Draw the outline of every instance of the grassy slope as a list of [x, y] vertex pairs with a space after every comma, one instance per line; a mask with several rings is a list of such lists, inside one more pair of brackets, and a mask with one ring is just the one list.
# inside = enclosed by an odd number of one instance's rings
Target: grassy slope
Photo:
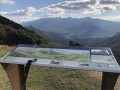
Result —
[[[100, 86], [101, 82], [100, 78], [98, 78], [93, 75], [89, 74], [91, 72], [87, 71], [84, 71], [69, 69], [56, 68], [44, 67], [32, 66], [30, 70], [30, 71], [27, 81], [27, 89], [30, 90], [100, 90]], [[7, 77], [7, 76], [1, 66], [0, 67], [0, 90], [10, 90], [11, 86], [10, 87], [10, 82]], [[0, 57], [1, 57], [7, 52], [11, 49], [14, 47], [12, 47], [0, 46]]]

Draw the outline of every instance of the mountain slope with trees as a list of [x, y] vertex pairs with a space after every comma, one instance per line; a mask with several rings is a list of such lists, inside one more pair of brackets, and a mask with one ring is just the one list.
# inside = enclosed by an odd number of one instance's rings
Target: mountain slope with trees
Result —
[[2, 16], [0, 16], [0, 44], [9, 45], [25, 44], [42, 44], [46, 43], [46, 40], [44, 38], [33, 31], [31, 31], [16, 23]]

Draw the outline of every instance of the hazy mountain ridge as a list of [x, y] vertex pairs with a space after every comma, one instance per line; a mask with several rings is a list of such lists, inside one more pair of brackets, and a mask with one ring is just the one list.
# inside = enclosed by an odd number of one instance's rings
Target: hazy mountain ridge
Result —
[[57, 44], [55, 45], [61, 45], [61, 43], [57, 42], [59, 41], [54, 38], [54, 36], [53, 38], [49, 32], [45, 32], [41, 30], [39, 30], [32, 26], [26, 26], [28, 27], [24, 27], [30, 30], [31, 31], [35, 32], [44, 38], [48, 44], [53, 43], [55, 44], [53, 45]]
[[45, 18], [41, 19], [28, 22], [25, 22], [21, 24], [24, 26], [29, 26], [31, 25], [39, 30], [41, 30], [45, 32], [49, 33], [49, 35], [53, 36], [55, 39], [63, 43], [64, 44], [68, 44], [66, 43], [70, 40], [80, 41], [79, 42], [89, 45], [93, 45], [102, 41], [120, 31], [119, 29], [120, 27], [120, 22], [115, 22], [104, 20], [99, 19], [95, 19], [88, 17], [84, 18], [79, 18], [81, 19], [73, 18]]
[[31, 25], [38, 29], [51, 32], [62, 33], [67, 32], [65, 33], [71, 34], [71, 32], [73, 36], [73, 34], [80, 37], [97, 37], [95, 38], [102, 37], [108, 37], [113, 35], [118, 32], [119, 32], [120, 24], [120, 22], [114, 22], [105, 20], [95, 19], [88, 17], [86, 18], [79, 18], [81, 19], [73, 18], [45, 18], [29, 22], [23, 23], [22, 24], [22, 25], [27, 26]]

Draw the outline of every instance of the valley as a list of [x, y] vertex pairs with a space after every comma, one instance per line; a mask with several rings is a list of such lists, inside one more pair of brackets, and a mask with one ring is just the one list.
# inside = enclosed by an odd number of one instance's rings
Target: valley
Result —
[[[80, 19], [74, 18], [45, 18], [33, 21], [27, 22], [22, 23], [23, 26], [28, 27], [32, 26], [33, 27], [37, 29], [38, 32], [39, 30], [49, 34], [52, 37], [57, 41], [58, 41], [63, 44], [66, 45], [68, 45], [68, 42], [71, 40], [77, 41], [87, 45], [89, 46], [93, 46], [98, 43], [114, 35], [118, 32], [119, 32], [120, 24], [120, 22], [116, 22], [104, 20], [99, 19], [95, 18], [88, 17], [84, 18], [78, 18]], [[32, 30], [36, 31], [35, 29]]]

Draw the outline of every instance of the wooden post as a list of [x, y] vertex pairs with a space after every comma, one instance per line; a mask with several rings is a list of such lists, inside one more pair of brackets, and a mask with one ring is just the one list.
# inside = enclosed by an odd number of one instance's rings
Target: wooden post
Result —
[[114, 90], [115, 85], [119, 75], [119, 73], [113, 73], [107, 72], [103, 72], [102, 81], [102, 85], [101, 90]]
[[[4, 69], [7, 74], [10, 81], [11, 82], [12, 90], [22, 90], [22, 87], [24, 83], [25, 77], [24, 69], [24, 65], [12, 64], [10, 64], [2, 63], [2, 65]], [[23, 89], [26, 90], [26, 89], [27, 88]]]

